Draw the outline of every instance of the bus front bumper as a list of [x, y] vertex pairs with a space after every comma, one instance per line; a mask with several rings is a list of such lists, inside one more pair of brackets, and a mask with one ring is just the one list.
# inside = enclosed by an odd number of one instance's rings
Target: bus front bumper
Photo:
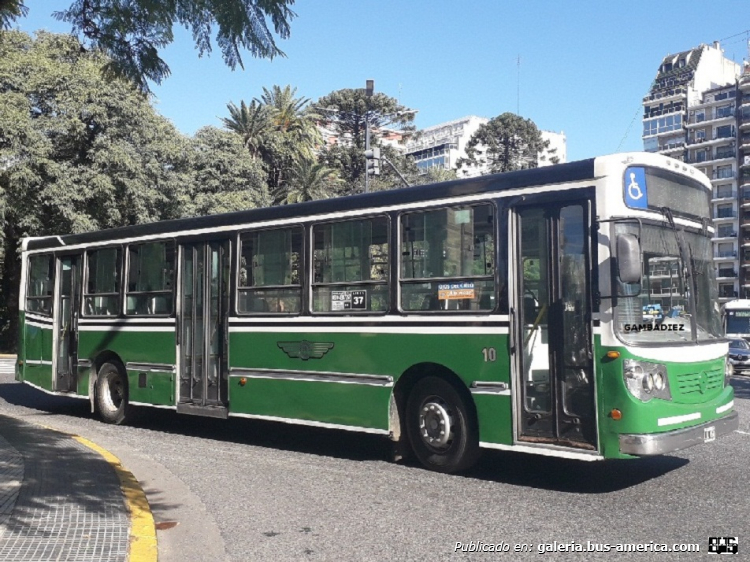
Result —
[[624, 454], [643, 456], [659, 455], [687, 448], [695, 445], [710, 442], [739, 428], [739, 418], [737, 412], [733, 412], [729, 415], [703, 424], [692, 427], [654, 434], [621, 434], [619, 438], [620, 452]]

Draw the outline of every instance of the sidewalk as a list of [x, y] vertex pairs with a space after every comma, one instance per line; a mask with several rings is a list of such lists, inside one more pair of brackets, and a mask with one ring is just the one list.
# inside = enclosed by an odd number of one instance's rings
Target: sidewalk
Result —
[[[128, 560], [131, 520], [127, 505], [128, 492], [121, 482], [123, 469], [74, 437], [0, 414], [0, 559], [4, 562], [70, 561], [83, 562], [115, 562]], [[156, 560], [155, 549], [151, 560]]]

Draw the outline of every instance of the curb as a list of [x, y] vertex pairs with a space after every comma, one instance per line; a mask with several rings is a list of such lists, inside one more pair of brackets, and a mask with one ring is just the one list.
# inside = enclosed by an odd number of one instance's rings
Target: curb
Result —
[[134, 475], [123, 466], [119, 459], [107, 450], [88, 440], [77, 435], [68, 433], [42, 424], [35, 424], [44, 428], [70, 437], [102, 456], [114, 469], [120, 481], [121, 488], [130, 517], [131, 526], [127, 562], [157, 562], [158, 557], [157, 542], [154, 519], [148, 501], [144, 492]]

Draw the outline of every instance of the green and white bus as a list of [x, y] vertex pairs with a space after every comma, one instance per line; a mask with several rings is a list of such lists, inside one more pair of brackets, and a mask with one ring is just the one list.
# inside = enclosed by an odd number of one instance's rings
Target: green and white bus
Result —
[[430, 469], [452, 473], [470, 466], [483, 448], [589, 460], [659, 455], [713, 440], [738, 428], [712, 264], [709, 180], [693, 167], [661, 155], [634, 153], [385, 192], [86, 233], [24, 239], [17, 379], [49, 393], [86, 399], [107, 423], [124, 423], [134, 406], [154, 406], [200, 416], [252, 418], [386, 435]]

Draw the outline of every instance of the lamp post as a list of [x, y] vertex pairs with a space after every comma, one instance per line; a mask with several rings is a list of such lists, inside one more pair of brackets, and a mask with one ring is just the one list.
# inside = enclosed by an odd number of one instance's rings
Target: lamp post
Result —
[[[365, 150], [366, 152], [370, 150], [370, 129], [369, 125], [370, 105], [370, 101], [374, 92], [374, 80], [366, 80], [366, 87], [365, 91], [367, 108], [365, 115], [365, 123], [366, 127], [365, 134]], [[365, 173], [365, 193], [369, 193], [369, 174], [366, 168]]]

